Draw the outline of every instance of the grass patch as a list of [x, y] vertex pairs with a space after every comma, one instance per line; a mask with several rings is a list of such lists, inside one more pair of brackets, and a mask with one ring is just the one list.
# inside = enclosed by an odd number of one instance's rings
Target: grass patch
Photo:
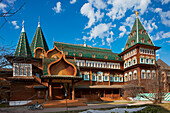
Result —
[[9, 107], [9, 103], [2, 103], [1, 105], [0, 103], [0, 108], [5, 107]]
[[137, 112], [132, 112], [135, 113], [170, 113], [170, 111], [167, 109], [166, 109], [160, 105], [147, 105], [147, 107], [146, 108], [142, 110]]

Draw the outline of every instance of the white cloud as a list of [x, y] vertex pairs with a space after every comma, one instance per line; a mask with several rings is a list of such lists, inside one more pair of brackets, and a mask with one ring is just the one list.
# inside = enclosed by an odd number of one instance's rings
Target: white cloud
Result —
[[101, 21], [101, 20], [104, 16], [104, 12], [100, 12], [102, 11], [99, 9], [103, 9], [106, 8], [106, 4], [101, 0], [96, 0], [98, 1], [94, 0], [89, 0], [88, 3], [86, 3], [82, 6], [80, 11], [82, 15], [88, 17], [89, 20], [87, 26], [86, 24], [85, 29], [89, 28], [96, 22]]
[[156, 8], [154, 12], [158, 13], [159, 12], [163, 10], [160, 8]]
[[[98, 25], [91, 29], [93, 30], [90, 31], [90, 35], [89, 40], [94, 39], [92, 38], [96, 39], [96, 37], [98, 37], [102, 39], [104, 38], [104, 37], [109, 35], [109, 30], [111, 27], [111, 23], [105, 24], [106, 23], [102, 23]], [[102, 40], [102, 41], [103, 41], [104, 40]]]
[[77, 3], [76, 2], [76, 0], [71, 0], [70, 3], [71, 4]]
[[113, 38], [114, 33], [111, 31], [110, 34], [111, 37], [109, 38], [108, 36], [106, 39], [108, 46], [112, 47], [111, 46], [111, 43], [114, 41]]
[[126, 30], [125, 26], [121, 26], [120, 25], [119, 30], [122, 31], [119, 35], [119, 38], [123, 37], [126, 32]]
[[158, 28], [156, 24], [154, 23], [156, 22], [152, 22], [156, 19], [153, 18], [152, 19], [147, 21], [147, 20], [144, 21], [143, 24], [144, 22], [144, 27], [148, 33], [151, 33], [153, 30]]
[[5, 12], [6, 12], [5, 8], [7, 8], [7, 5], [3, 3], [0, 3], [0, 11]]
[[142, 14], [146, 11], [148, 6], [151, 2], [150, 0], [108, 0], [108, 2], [107, 3], [113, 6], [112, 7], [111, 9], [108, 9], [109, 11], [106, 15], [110, 17], [114, 22], [115, 19], [119, 19], [118, 20], [125, 16], [126, 11], [129, 10], [136, 11], [134, 10], [139, 10], [140, 12], [140, 14]]
[[77, 41], [82, 40], [79, 38], [74, 39]]
[[165, 41], [168, 43], [170, 43], [170, 39], [169, 41]]
[[[170, 38], [170, 32], [168, 32], [164, 33], [164, 31], [160, 31], [159, 33], [158, 31], [156, 35], [151, 38], [154, 40], [159, 40], [167, 38]], [[154, 39], [154, 37], [155, 37], [155, 38]]]
[[166, 25], [166, 26], [170, 27], [170, 11], [164, 12], [163, 12], [161, 8], [156, 8], [154, 12], [159, 13], [159, 16], [160, 14], [162, 24]]
[[166, 4], [170, 2], [170, 0], [161, 0], [162, 4]]
[[15, 26], [15, 29], [21, 28], [17, 25], [17, 21], [11, 21], [12, 25]]
[[53, 7], [52, 10], [53, 10], [57, 13], [60, 13], [62, 9], [61, 8], [61, 2], [57, 2], [56, 4], [57, 5]]

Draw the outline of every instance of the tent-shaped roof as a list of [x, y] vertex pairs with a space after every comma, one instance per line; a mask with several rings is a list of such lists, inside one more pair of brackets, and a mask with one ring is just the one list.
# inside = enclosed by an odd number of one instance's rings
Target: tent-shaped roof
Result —
[[15, 56], [29, 57], [32, 56], [28, 41], [26, 33], [24, 28], [24, 24], [22, 30], [22, 31], [20, 36], [18, 44], [15, 52]]
[[[124, 49], [125, 50], [129, 48], [138, 43], [147, 45], [154, 46], [154, 45], [145, 29], [142, 24], [138, 17], [136, 18], [130, 33]], [[150, 41], [150, 43], [147, 42]], [[133, 41], [133, 45], [132, 43]]]
[[49, 49], [44, 36], [41, 28], [39, 24], [35, 34], [30, 47], [31, 49], [32, 54], [34, 57], [34, 52], [37, 47], [41, 47], [46, 51], [50, 50]]

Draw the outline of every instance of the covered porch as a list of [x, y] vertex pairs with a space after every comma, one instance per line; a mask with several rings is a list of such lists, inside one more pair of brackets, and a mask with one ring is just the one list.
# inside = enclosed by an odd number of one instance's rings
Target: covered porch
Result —
[[82, 77], [78, 76], [68, 75], [57, 75], [45, 76], [45, 75], [41, 77], [41, 78], [43, 82], [47, 82], [48, 84], [48, 99], [51, 100], [60, 100], [68, 98], [67, 99], [75, 100], [75, 87], [74, 89], [75, 83], [76, 83], [82, 80]]

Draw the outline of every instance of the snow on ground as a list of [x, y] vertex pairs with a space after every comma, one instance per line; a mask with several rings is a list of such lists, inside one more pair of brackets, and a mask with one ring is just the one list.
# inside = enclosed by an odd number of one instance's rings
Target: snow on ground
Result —
[[109, 113], [113, 112], [118, 113], [116, 112], [121, 113], [125, 113], [125, 111], [126, 111], [130, 113], [142, 110], [143, 109], [147, 107], [145, 106], [146, 107], [132, 108], [127, 109], [125, 108], [116, 108], [108, 110], [89, 110], [81, 112], [79, 113]]

